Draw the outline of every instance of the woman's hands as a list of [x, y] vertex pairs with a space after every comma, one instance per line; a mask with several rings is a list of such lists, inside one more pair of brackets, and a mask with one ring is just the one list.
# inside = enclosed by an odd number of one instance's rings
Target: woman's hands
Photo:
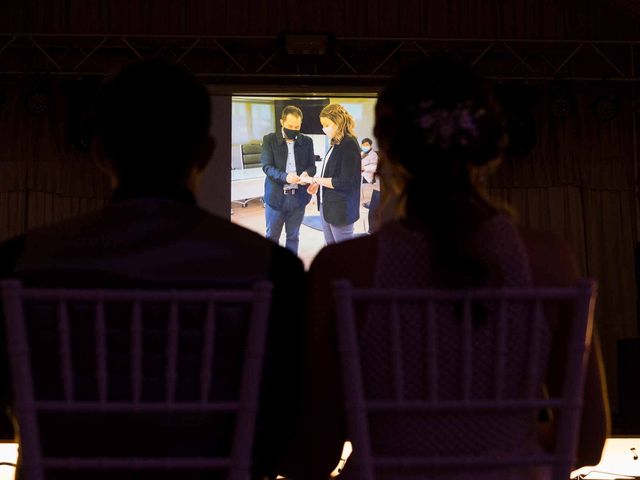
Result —
[[312, 195], [316, 194], [320, 186], [317, 182], [316, 178], [312, 177], [305, 171], [301, 174], [299, 178], [300, 184], [308, 184], [307, 192]]
[[315, 183], [314, 178], [314, 177], [309, 176], [308, 172], [305, 171], [300, 174], [299, 179], [300, 183], [307, 184], [311, 184]]

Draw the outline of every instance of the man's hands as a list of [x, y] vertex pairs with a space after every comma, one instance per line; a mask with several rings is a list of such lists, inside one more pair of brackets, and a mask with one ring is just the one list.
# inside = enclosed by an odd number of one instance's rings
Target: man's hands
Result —
[[300, 183], [301, 178], [295, 174], [293, 173], [288, 173], [286, 177], [286, 182], [289, 184], [296, 184]]
[[300, 176], [300, 184], [308, 184], [307, 192], [312, 195], [316, 194], [320, 186], [316, 181], [314, 177], [309, 176], [309, 175], [305, 170]]
[[300, 183], [309, 184], [315, 183], [313, 181], [313, 177], [309, 176], [309, 175], [305, 170], [300, 176]]

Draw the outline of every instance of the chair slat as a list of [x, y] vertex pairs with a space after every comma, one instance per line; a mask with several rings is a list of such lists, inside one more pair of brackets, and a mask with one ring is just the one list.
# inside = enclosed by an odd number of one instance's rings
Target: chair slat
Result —
[[471, 302], [467, 299], [463, 300], [462, 323], [462, 366], [461, 370], [462, 392], [463, 400], [467, 401], [471, 400], [472, 366], [472, 332], [473, 328], [471, 312]]
[[142, 334], [142, 308], [140, 300], [136, 300], [133, 304], [133, 310], [131, 328], [131, 352], [132, 372], [131, 377], [133, 402], [136, 404], [140, 403], [142, 391], [142, 365], [143, 357]]
[[425, 357], [427, 362], [428, 381], [429, 399], [435, 402], [438, 400], [438, 376], [437, 327], [435, 315], [435, 303], [431, 298], [425, 301], [425, 310], [427, 326], [426, 331], [427, 336], [426, 341], [427, 348]]
[[495, 399], [499, 400], [503, 399], [505, 375], [505, 369], [507, 357], [507, 331], [508, 327], [507, 322], [507, 301], [503, 298], [498, 301], [498, 314], [496, 326], [496, 340], [495, 363], [495, 386], [494, 393]]
[[171, 404], [175, 400], [177, 376], [178, 346], [179, 324], [179, 313], [177, 301], [172, 300], [170, 304], [169, 321], [167, 327], [166, 377], [166, 387], [165, 396], [167, 403]]
[[200, 398], [203, 403], [208, 400], [211, 386], [212, 369], [212, 365], [214, 354], [215, 330], [215, 311], [216, 304], [211, 300], [207, 305], [204, 334], [202, 356], [201, 362], [200, 389]]
[[63, 300], [59, 300], [58, 305], [58, 330], [60, 347], [61, 373], [63, 384], [63, 388], [65, 400], [69, 403], [73, 401], [74, 397], [74, 381], [72, 361], [71, 344], [68, 310], [67, 302]]
[[95, 331], [96, 353], [98, 394], [100, 402], [106, 402], [108, 394], [108, 376], [106, 326], [104, 303], [101, 299], [96, 303], [95, 316]]
[[542, 335], [544, 317], [543, 316], [542, 305], [540, 301], [535, 301], [533, 306], [532, 319], [530, 333], [530, 348], [527, 371], [526, 394], [528, 398], [533, 398], [541, 393], [540, 389], [539, 380], [540, 376], [538, 371], [541, 354], [542, 342], [541, 333]]
[[398, 307], [397, 303], [392, 301], [390, 305], [391, 312], [390, 325], [391, 335], [390, 335], [394, 385], [394, 392], [396, 400], [402, 400], [404, 397], [404, 383], [402, 361], [402, 351], [401, 328], [400, 320], [398, 312]]

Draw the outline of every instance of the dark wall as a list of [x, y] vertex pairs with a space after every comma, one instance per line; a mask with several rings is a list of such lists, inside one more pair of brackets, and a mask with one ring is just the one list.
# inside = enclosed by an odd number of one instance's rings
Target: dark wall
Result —
[[211, 212], [221, 217], [228, 218], [230, 213], [231, 183], [231, 162], [230, 158], [231, 146], [231, 96], [212, 96], [212, 110], [214, 114], [210, 132], [216, 143], [212, 159], [204, 171], [200, 189], [198, 193], [198, 201], [201, 206]]
[[308, 100], [304, 99], [288, 99], [284, 100], [274, 100], [275, 110], [275, 125], [280, 125], [281, 113], [284, 108], [289, 105], [296, 106], [302, 110], [303, 114], [303, 121], [301, 127], [302, 133], [309, 134], [323, 134], [322, 127], [319, 120], [319, 115], [323, 108], [329, 104], [329, 99]]

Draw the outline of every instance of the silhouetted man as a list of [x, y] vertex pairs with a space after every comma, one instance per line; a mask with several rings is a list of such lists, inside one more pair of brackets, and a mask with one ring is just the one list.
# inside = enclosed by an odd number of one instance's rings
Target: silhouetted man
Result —
[[[254, 451], [255, 475], [274, 474], [281, 451], [286, 448], [296, 411], [300, 340], [299, 314], [304, 274], [302, 263], [295, 255], [256, 234], [209, 213], [197, 206], [194, 195], [214, 148], [214, 141], [209, 133], [211, 114], [210, 99], [206, 89], [189, 71], [163, 62], [149, 61], [130, 65], [105, 84], [96, 103], [98, 146], [104, 155], [101, 165], [111, 178], [113, 193], [108, 205], [99, 211], [27, 233], [0, 245], [0, 277], [16, 276], [31, 284], [48, 285], [117, 287], [121, 286], [186, 287], [247, 287], [259, 280], [271, 280], [274, 287], [261, 407]], [[203, 448], [203, 455], [215, 453], [207, 442], [208, 427], [183, 420], [174, 429], [173, 445]], [[131, 425], [122, 429], [116, 443], [144, 434]]]

